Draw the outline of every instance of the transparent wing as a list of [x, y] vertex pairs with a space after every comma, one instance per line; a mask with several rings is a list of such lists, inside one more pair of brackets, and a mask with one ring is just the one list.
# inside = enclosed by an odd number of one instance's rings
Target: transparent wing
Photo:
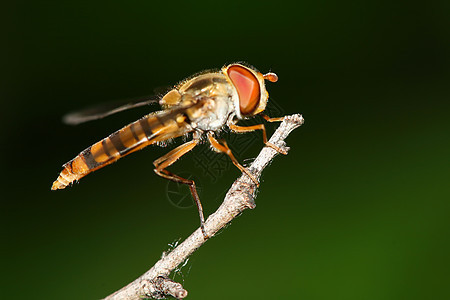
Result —
[[89, 121], [101, 119], [110, 115], [123, 111], [134, 108], [148, 105], [160, 102], [156, 98], [156, 96], [147, 97], [115, 101], [106, 103], [104, 103], [83, 109], [82, 110], [69, 113], [63, 116], [62, 122], [69, 125], [77, 125]]

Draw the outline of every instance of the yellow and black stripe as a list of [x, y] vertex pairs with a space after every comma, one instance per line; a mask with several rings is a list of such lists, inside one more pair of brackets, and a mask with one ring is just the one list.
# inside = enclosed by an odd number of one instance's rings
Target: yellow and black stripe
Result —
[[180, 108], [172, 111], [148, 115], [143, 118], [128, 125], [84, 150], [76, 157], [64, 165], [62, 171], [57, 179], [52, 186], [52, 190], [63, 189], [71, 183], [80, 179], [90, 173], [116, 161], [122, 157], [156, 142], [165, 140], [183, 135], [191, 131], [189, 116], [185, 113], [185, 109]]

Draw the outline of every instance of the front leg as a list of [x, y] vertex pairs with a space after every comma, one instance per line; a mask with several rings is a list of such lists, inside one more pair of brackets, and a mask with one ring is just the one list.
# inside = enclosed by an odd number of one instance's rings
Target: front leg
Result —
[[[232, 131], [237, 133], [250, 132], [257, 130], [261, 130], [263, 135], [263, 141], [265, 145], [284, 155], [288, 155], [286, 151], [273, 144], [269, 142], [268, 141], [265, 126], [264, 124], [260, 124], [251, 126], [239, 126], [229, 122], [228, 126]], [[282, 118], [272, 118], [276, 120], [281, 119]]]
[[271, 122], [280, 122], [284, 120], [284, 117], [280, 117], [272, 118], [262, 113], [258, 114], [266, 120], [266, 121]]

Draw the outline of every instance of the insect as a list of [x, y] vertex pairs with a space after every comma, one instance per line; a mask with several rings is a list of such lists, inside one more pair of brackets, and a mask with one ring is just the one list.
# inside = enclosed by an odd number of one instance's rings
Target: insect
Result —
[[[236, 160], [226, 142], [217, 140], [215, 134], [226, 126], [233, 132], [240, 133], [261, 130], [264, 144], [285, 155], [285, 151], [268, 142], [264, 124], [249, 126], [240, 126], [236, 124], [239, 120], [248, 118], [260, 114], [267, 122], [283, 121], [283, 118], [271, 118], [263, 114], [268, 100], [268, 93], [265, 87], [265, 80], [275, 82], [279, 79], [275, 73], [268, 73], [264, 75], [252, 67], [239, 63], [234, 63], [223, 67], [220, 71], [211, 71], [205, 72], [183, 81], [163, 96], [159, 102], [164, 110], [149, 114], [115, 132], [84, 150], [73, 159], [65, 164], [59, 176], [52, 186], [52, 190], [64, 189], [68, 185], [97, 170], [116, 161], [125, 156], [147, 146], [185, 135], [193, 136], [191, 140], [177, 147], [153, 162], [156, 174], [169, 180], [188, 185], [199, 212], [201, 226], [204, 237], [208, 238], [204, 226], [204, 217], [201, 203], [196, 188], [195, 182], [181, 177], [166, 169], [204, 140], [208, 142], [215, 151], [225, 153], [236, 167], [258, 185], [256, 178]], [[76, 124], [104, 117], [113, 113], [127, 109], [148, 104], [154, 100], [148, 100], [132, 103], [114, 108], [88, 110], [70, 114], [65, 117], [65, 123]]]

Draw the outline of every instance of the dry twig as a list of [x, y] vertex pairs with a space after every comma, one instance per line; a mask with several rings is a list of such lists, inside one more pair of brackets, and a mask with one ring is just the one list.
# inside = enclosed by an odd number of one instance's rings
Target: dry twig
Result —
[[[181, 284], [174, 282], [168, 278], [169, 274], [182, 263], [206, 241], [203, 236], [201, 229], [199, 228], [194, 232], [188, 238], [169, 253], [165, 254], [154, 266], [141, 276], [129, 284], [118, 291], [105, 298], [106, 300], [128, 299], [126, 300], [148, 298], [161, 299], [170, 296], [180, 299], [185, 298], [188, 293], [183, 288]], [[256, 205], [254, 201], [254, 197], [257, 187], [253, 181], [244, 173], [240, 178], [235, 181], [227, 193], [223, 202], [216, 212], [209, 216], [205, 223], [206, 233], [211, 237], [224, 227], [243, 211], [248, 208], [253, 209]], [[291, 131], [303, 124], [304, 120], [300, 114], [289, 116], [286, 117], [272, 136], [269, 142], [287, 151], [284, 141]], [[268, 147], [264, 147], [260, 153], [248, 169], [255, 178], [259, 179], [263, 170], [271, 161], [277, 153], [273, 148]]]

